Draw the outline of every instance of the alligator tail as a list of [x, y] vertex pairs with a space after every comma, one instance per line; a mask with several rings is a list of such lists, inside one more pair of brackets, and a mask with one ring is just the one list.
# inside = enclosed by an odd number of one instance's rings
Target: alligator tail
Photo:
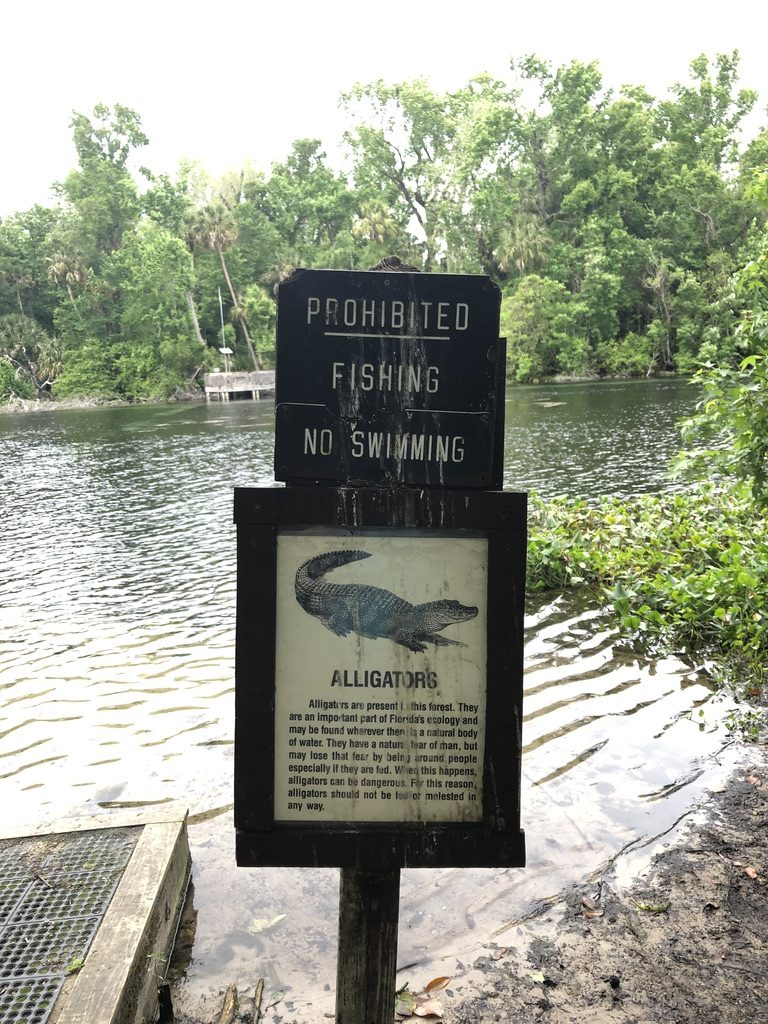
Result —
[[371, 557], [371, 553], [360, 550], [336, 550], [315, 556], [301, 565], [297, 573], [296, 581], [298, 586], [300, 582], [309, 582], [315, 580], [333, 570], [349, 563]]

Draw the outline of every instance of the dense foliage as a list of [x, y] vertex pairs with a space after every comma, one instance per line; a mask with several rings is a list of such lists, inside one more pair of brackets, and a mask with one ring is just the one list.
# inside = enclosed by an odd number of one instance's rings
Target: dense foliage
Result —
[[[640, 497], [626, 501], [608, 498], [593, 506], [578, 500], [560, 499], [546, 504], [533, 500], [532, 535], [528, 551], [529, 588], [536, 589], [582, 585], [597, 587], [616, 612], [624, 630], [648, 643], [711, 661], [715, 672], [751, 697], [765, 696], [768, 679], [768, 446], [768, 242], [764, 241], [752, 260], [735, 276], [735, 287], [748, 301], [735, 332], [753, 351], [736, 366], [706, 365], [696, 376], [703, 393], [695, 415], [682, 424], [683, 436], [701, 445], [678, 456], [677, 471], [699, 479], [695, 487], [685, 492]], [[752, 193], [768, 209], [768, 172], [756, 173]]]
[[391, 252], [434, 272], [487, 273], [502, 287], [509, 379], [527, 381], [553, 375], [636, 375], [672, 370], [687, 373], [706, 360], [725, 368], [754, 355], [758, 330], [738, 333], [737, 324], [750, 296], [732, 286], [734, 270], [759, 258], [766, 217], [751, 183], [754, 170], [768, 163], [768, 129], [740, 147], [738, 129], [757, 97], [737, 85], [738, 55], [694, 59], [687, 82], [674, 85], [668, 98], [656, 100], [640, 85], [606, 92], [597, 65], [574, 61], [557, 69], [534, 57], [514, 62], [509, 83], [481, 75], [453, 93], [437, 94], [422, 81], [357, 85], [343, 100], [348, 117], [348, 173], [333, 171], [317, 140], [299, 140], [268, 175], [246, 169], [214, 183], [196, 166], [183, 167], [174, 179], [133, 168], [147, 142], [137, 113], [120, 105], [75, 114], [71, 123], [77, 166], [56, 188], [58, 205], [22, 211], [0, 222], [0, 399], [44, 393], [139, 398], [165, 396], [196, 384], [202, 371], [218, 363], [221, 343], [234, 347], [237, 368], [269, 365], [274, 353], [274, 286], [296, 266], [366, 269]]
[[577, 585], [594, 587], [614, 607], [624, 631], [653, 647], [687, 653], [700, 662], [711, 659], [715, 673], [754, 696], [768, 679], [768, 522], [747, 496], [729, 488], [704, 485], [695, 490], [627, 499], [606, 498], [594, 505], [566, 498], [544, 503], [534, 497], [528, 555], [528, 589], [562, 588]]
[[[757, 505], [765, 509], [768, 504], [768, 235], [764, 234], [758, 252], [735, 277], [736, 288], [747, 304], [736, 332], [743, 348], [750, 352], [737, 366], [705, 364], [694, 377], [703, 393], [694, 416], [683, 423], [683, 439], [698, 446], [680, 453], [675, 468], [680, 475], [703, 477], [716, 475], [737, 481], [746, 487]], [[768, 171], [756, 173], [751, 192], [764, 209], [768, 211]]]

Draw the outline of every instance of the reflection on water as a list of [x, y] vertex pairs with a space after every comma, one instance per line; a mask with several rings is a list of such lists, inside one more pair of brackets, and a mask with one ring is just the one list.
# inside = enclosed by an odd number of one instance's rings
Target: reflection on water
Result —
[[[264, 975], [269, 989], [291, 988], [299, 999], [313, 999], [306, 1018], [316, 1020], [324, 985], [334, 978], [337, 872], [235, 869], [232, 824], [234, 577], [233, 486], [271, 483], [272, 405], [234, 402], [227, 406], [94, 410], [0, 417], [0, 696], [0, 760], [5, 824], [53, 820], [62, 816], [182, 800], [189, 806], [198, 918], [188, 982], [189, 992]], [[663, 832], [712, 779], [712, 755], [722, 749], [721, 711], [703, 675], [673, 659], [645, 661], [624, 648], [599, 612], [562, 598], [531, 606], [527, 620], [523, 801], [529, 865], [525, 871], [408, 871], [403, 875], [400, 962], [422, 964], [446, 956], [437, 973], [451, 973], [456, 957], [468, 963], [492, 934], [507, 943], [509, 928], [539, 900], [595, 869], [637, 836]], [[672, 443], [671, 421], [691, 408], [691, 390], [671, 382], [661, 385], [567, 386], [516, 390], [507, 404], [508, 485], [535, 486], [544, 493], [644, 490], [656, 487]], [[254, 921], [283, 915], [274, 928], [254, 930]]]

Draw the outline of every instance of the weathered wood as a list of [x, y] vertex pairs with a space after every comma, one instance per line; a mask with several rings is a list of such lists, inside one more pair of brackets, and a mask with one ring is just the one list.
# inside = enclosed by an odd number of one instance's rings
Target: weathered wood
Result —
[[527, 519], [527, 495], [518, 493], [483, 491], [443, 491], [431, 490], [335, 487], [317, 487], [263, 488], [234, 488], [234, 521], [239, 526], [274, 526], [279, 523], [281, 529], [295, 526], [324, 525], [346, 528], [367, 527], [425, 528], [489, 530], [506, 529], [524, 535]]
[[86, 816], [54, 818], [47, 821], [11, 824], [0, 826], [0, 840], [36, 836], [44, 836], [56, 834], [151, 825], [172, 822], [178, 823], [184, 820], [187, 814], [187, 803], [180, 801], [161, 802], [155, 807], [145, 806], [105, 811]]
[[216, 1024], [233, 1024], [238, 1011], [238, 995], [236, 986], [233, 982], [227, 989], [221, 1011], [217, 1019]]
[[264, 986], [264, 979], [260, 978], [256, 986], [253, 1003], [252, 1018], [253, 1024], [259, 1024], [261, 1017], [261, 1008]]
[[341, 870], [336, 1005], [336, 1024], [391, 1024], [394, 1017], [398, 921], [399, 917], [399, 870], [377, 872], [348, 868]]
[[80, 971], [59, 997], [50, 1020], [54, 1024], [137, 1024], [156, 1019], [158, 1011], [158, 989], [164, 978], [190, 873], [190, 858], [185, 821], [145, 826]]
[[231, 394], [251, 393], [252, 398], [257, 399], [263, 394], [268, 395], [274, 394], [275, 386], [275, 371], [252, 371], [250, 372], [220, 372], [204, 374], [203, 378], [206, 397], [209, 401], [213, 395], [227, 401]]

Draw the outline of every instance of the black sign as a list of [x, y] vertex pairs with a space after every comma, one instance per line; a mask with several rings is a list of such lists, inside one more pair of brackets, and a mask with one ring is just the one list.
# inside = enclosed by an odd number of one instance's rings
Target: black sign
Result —
[[296, 486], [235, 490], [235, 517], [238, 533], [238, 584], [236, 650], [235, 813], [238, 865], [333, 866], [386, 870], [402, 867], [523, 866], [526, 857], [520, 825], [521, 736], [526, 530], [526, 495], [499, 492]]
[[504, 346], [499, 337], [500, 291], [487, 277], [409, 273], [302, 270], [279, 286], [277, 341], [275, 476], [280, 480], [319, 480], [363, 484], [493, 488], [502, 486]]

